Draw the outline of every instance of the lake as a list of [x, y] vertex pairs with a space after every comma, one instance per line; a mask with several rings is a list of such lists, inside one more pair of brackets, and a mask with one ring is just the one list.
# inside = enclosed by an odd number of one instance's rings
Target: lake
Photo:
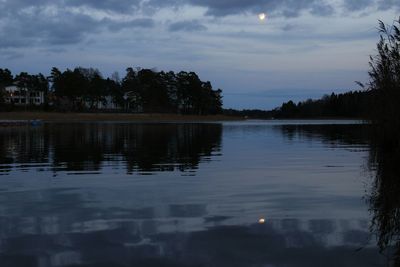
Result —
[[0, 127], [0, 266], [180, 266], [366, 266], [386, 266], [388, 259], [379, 253], [376, 235], [371, 229], [372, 218], [370, 197], [373, 193], [376, 169], [371, 161], [371, 150], [368, 137], [369, 126], [356, 121], [246, 121], [214, 123], [56, 123], [33, 127]]

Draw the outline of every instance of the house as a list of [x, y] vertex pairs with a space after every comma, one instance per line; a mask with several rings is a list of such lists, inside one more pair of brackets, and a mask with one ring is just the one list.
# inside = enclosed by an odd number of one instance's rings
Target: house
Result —
[[123, 106], [121, 106], [116, 102], [112, 96], [108, 95], [109, 96], [105, 96], [104, 99], [106, 101], [97, 103], [97, 109], [114, 110], [123, 110]]
[[119, 103], [115, 100], [113, 96], [109, 95], [104, 96], [101, 101], [97, 101], [93, 103], [87, 100], [82, 100], [83, 104], [86, 109], [91, 109], [107, 111], [119, 111], [128, 110], [132, 112], [140, 113], [144, 111], [142, 107], [138, 105], [136, 105], [132, 104], [137, 102], [137, 98], [132, 92], [128, 92], [123, 95], [123, 99], [125, 103]]
[[45, 102], [45, 97], [44, 92], [40, 91], [35, 91], [29, 90], [26, 88], [21, 88], [16, 85], [10, 85], [12, 86], [7, 86], [3, 89], [5, 89], [5, 102], [10, 104], [21, 105], [34, 105], [38, 106], [44, 104]]
[[80, 100], [82, 101], [84, 106], [86, 109], [105, 110], [121, 110], [124, 108], [120, 106], [115, 102], [113, 97], [109, 95], [106, 96], [104, 96], [102, 100], [98, 101], [92, 102], [88, 100]]

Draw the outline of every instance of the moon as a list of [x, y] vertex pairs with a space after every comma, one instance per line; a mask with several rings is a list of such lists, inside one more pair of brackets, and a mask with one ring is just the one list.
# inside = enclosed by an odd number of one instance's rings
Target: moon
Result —
[[266, 14], [264, 13], [260, 13], [258, 16], [258, 17], [260, 21], [264, 21], [266, 18]]

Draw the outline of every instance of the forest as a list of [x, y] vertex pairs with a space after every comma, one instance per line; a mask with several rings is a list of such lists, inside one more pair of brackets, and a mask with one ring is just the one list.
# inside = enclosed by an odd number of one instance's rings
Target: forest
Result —
[[291, 100], [282, 104], [281, 106], [269, 111], [257, 109], [240, 110], [225, 109], [223, 114], [235, 116], [246, 116], [250, 118], [263, 119], [280, 119], [323, 118], [367, 118], [370, 114], [370, 106], [373, 102], [374, 92], [366, 90], [361, 90], [357, 91], [350, 91], [345, 93], [337, 94], [333, 93], [329, 95], [326, 95], [319, 99], [310, 99], [296, 103]]
[[[0, 69], [0, 88], [1, 94], [0, 101], [4, 109], [8, 110], [18, 108], [12, 103], [7, 103], [6, 99], [8, 91], [4, 89], [13, 84], [26, 94], [37, 91], [44, 92], [46, 101], [39, 108], [49, 111], [53, 110], [60, 111], [98, 111], [98, 109], [128, 112], [192, 114], [205, 115], [222, 113], [222, 89], [214, 90], [210, 82], [201, 81], [196, 73], [182, 71], [178, 73], [136, 68], [127, 68], [125, 76], [119, 79], [119, 73], [114, 73], [111, 78], [104, 78], [98, 69], [77, 67], [73, 70], [69, 69], [62, 71], [57, 68], [52, 68], [50, 76], [46, 77], [42, 74], [32, 75], [24, 71], [14, 77], [9, 69]], [[32, 106], [28, 108], [38, 108]]]
[[341, 118], [365, 118], [368, 116], [369, 108], [373, 98], [373, 93], [369, 91], [352, 91], [339, 94], [332, 93], [331, 95], [326, 95], [319, 99], [315, 100], [309, 99], [296, 104], [292, 101], [284, 102], [281, 107], [271, 111], [271, 116], [275, 118], [311, 118], [315, 117], [320, 118], [332, 117]]

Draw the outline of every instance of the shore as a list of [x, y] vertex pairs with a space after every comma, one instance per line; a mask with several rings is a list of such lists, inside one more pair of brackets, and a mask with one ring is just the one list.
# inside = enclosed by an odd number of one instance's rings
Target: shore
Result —
[[140, 114], [118, 113], [72, 113], [44, 112], [0, 112], [0, 120], [11, 120], [15, 121], [24, 120], [41, 120], [44, 122], [79, 122], [102, 121], [129, 122], [172, 122], [176, 121], [181, 122], [192, 122], [223, 121], [231, 121], [244, 120], [244, 118], [219, 115], [209, 115], [205, 116], [199, 115], [190, 115], [168, 114]]

